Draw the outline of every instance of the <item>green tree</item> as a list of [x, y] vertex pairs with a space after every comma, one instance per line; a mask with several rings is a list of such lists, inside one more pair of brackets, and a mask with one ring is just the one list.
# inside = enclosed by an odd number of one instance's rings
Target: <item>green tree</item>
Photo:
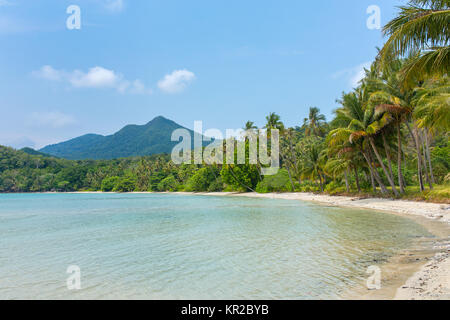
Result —
[[450, 33], [450, 2], [447, 0], [412, 0], [405, 6], [401, 6], [399, 14], [384, 27], [383, 32], [388, 39], [380, 53], [382, 65], [389, 64], [389, 61], [396, 57], [405, 57], [409, 55], [411, 58], [402, 70], [403, 76], [406, 82], [410, 82], [414, 78], [422, 78], [425, 74], [432, 75], [440, 75], [447, 74], [450, 69], [450, 49], [449, 45]]
[[108, 192], [113, 191], [120, 180], [121, 179], [117, 176], [112, 176], [114, 177], [108, 177], [104, 178], [101, 184], [101, 190], [104, 192]]
[[170, 192], [176, 191], [179, 184], [173, 175], [170, 175], [162, 180], [158, 185], [158, 191], [172, 191]]
[[309, 112], [309, 117], [304, 119], [303, 127], [305, 128], [305, 135], [308, 136], [314, 135], [318, 136], [323, 137], [325, 133], [326, 123], [326, 119], [324, 115], [320, 113], [320, 109], [316, 107], [310, 107]]

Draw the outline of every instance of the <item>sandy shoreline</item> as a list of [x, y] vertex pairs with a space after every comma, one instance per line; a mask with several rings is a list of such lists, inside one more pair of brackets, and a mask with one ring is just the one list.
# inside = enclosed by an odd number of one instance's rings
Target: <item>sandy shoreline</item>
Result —
[[[178, 192], [174, 194], [187, 195], [212, 196], [227, 196], [306, 201], [319, 203], [323, 205], [336, 206], [346, 208], [365, 209], [381, 211], [408, 216], [415, 219], [440, 238], [440, 242], [430, 245], [425, 251], [415, 252], [406, 252], [385, 267], [388, 274], [388, 281], [392, 282], [390, 289], [379, 293], [367, 290], [344, 296], [353, 299], [389, 299], [412, 300], [437, 300], [441, 299], [450, 300], [450, 205], [423, 202], [374, 198], [360, 199], [356, 197], [332, 196], [308, 193], [270, 193], [266, 194], [252, 193], [237, 193], [227, 192], [205, 193]], [[149, 192], [135, 192], [144, 194]], [[404, 279], [406, 274], [409, 278]], [[439, 224], [437, 228], [434, 224]]]

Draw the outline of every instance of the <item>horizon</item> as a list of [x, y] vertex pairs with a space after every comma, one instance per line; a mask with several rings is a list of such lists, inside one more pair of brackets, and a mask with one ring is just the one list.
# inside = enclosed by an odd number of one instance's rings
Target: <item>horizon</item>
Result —
[[[329, 122], [342, 92], [349, 92], [362, 77], [363, 68], [370, 65], [384, 41], [381, 30], [369, 29], [366, 24], [371, 15], [366, 12], [371, 5], [377, 5], [381, 11], [381, 26], [392, 18], [403, 1], [369, 1], [305, 3], [287, 1], [281, 5], [268, 2], [230, 2], [226, 4], [201, 1], [193, 3], [138, 3], [126, 0], [33, 1], [9, 0], [0, 2], [0, 36], [4, 49], [0, 53], [0, 102], [4, 116], [0, 120], [0, 144], [18, 148], [29, 147], [37, 149], [90, 133], [109, 135], [132, 123], [139, 124], [160, 114], [187, 128], [196, 120], [201, 120], [207, 128], [241, 128], [248, 119], [262, 128], [266, 114], [276, 112], [288, 127], [300, 126], [310, 107], [319, 107]], [[80, 29], [68, 29], [66, 24], [71, 15], [67, 10], [72, 3], [80, 7]]]

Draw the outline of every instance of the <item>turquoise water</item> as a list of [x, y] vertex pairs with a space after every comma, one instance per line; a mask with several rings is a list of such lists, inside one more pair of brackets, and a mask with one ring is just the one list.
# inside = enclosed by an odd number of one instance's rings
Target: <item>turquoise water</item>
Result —
[[[399, 250], [410, 246], [417, 236], [431, 236], [423, 227], [403, 217], [377, 212], [327, 207], [298, 201], [225, 197], [159, 194], [0, 194], [0, 299], [217, 299], [284, 299], [337, 298], [342, 291], [366, 278], [365, 271], [369, 265], [380, 265]], [[79, 266], [81, 273], [81, 290], [67, 290], [67, 268], [71, 265]]]

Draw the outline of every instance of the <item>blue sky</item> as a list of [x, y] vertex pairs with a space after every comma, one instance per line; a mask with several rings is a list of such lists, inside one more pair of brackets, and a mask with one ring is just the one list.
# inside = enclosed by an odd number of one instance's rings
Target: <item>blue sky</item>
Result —
[[[381, 31], [367, 28], [367, 8], [371, 5], [380, 6], [382, 25], [391, 19], [403, 1], [372, 0], [272, 1], [198, 0], [184, 1], [164, 0], [0, 0], [0, 144], [16, 147], [30, 146], [37, 148], [88, 133], [111, 134], [127, 124], [144, 124], [160, 114], [192, 129], [194, 120], [203, 120], [203, 128], [238, 129], [249, 119], [263, 127], [265, 116], [270, 112], [277, 112], [288, 126], [300, 125], [310, 106], [317, 106], [329, 119], [337, 105], [335, 101], [343, 91], [349, 91], [358, 79], [363, 66], [372, 61], [383, 42]], [[81, 30], [68, 30], [66, 8], [77, 4], [81, 10]]]

